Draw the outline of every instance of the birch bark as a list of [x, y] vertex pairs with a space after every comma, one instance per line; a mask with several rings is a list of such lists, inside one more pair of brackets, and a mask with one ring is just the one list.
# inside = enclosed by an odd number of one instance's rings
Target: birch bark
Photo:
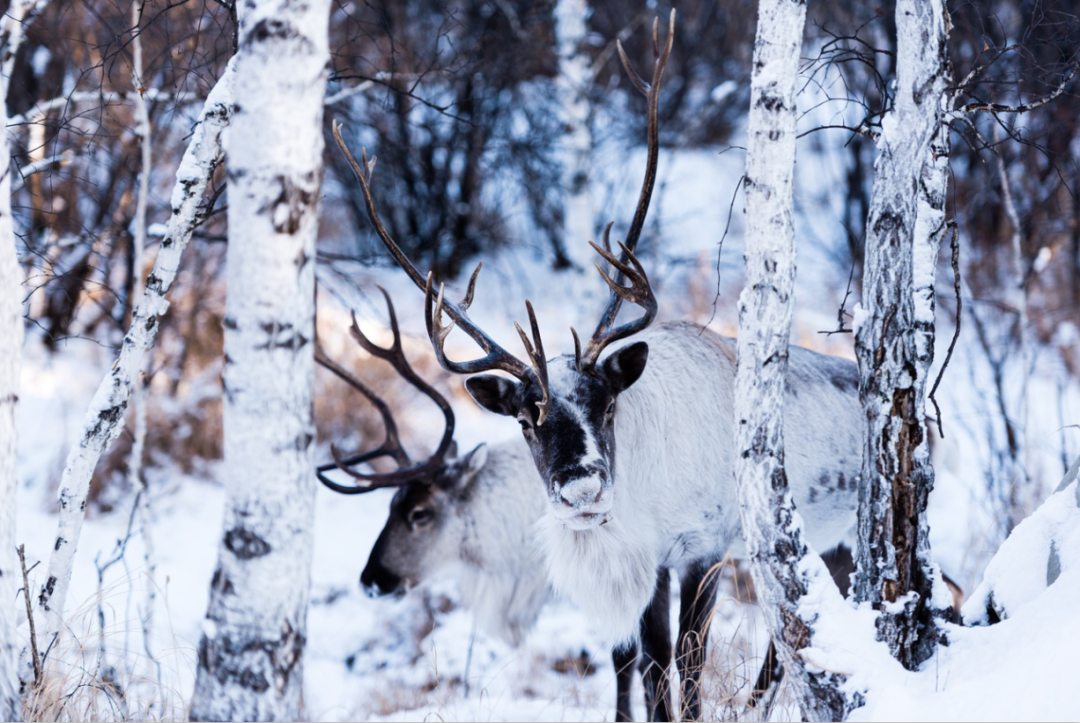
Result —
[[224, 395], [226, 509], [216, 571], [211, 581], [210, 600], [198, 652], [198, 668], [191, 715], [193, 720], [298, 720], [311, 563], [314, 490], [312, 437], [315, 240], [323, 158], [322, 120], [328, 61], [329, 0], [251, 0], [241, 5], [235, 115], [227, 137], [229, 193]]
[[[119, 357], [96, 391], [84, 419], [82, 436], [69, 452], [59, 491], [59, 524], [45, 582], [38, 596], [38, 610], [45, 616], [39, 629], [42, 650], [51, 647], [62, 630], [62, 617], [76, 549], [82, 525], [91, 475], [103, 452], [120, 432], [125, 410], [144, 355], [155, 339], [159, 319], [168, 309], [166, 295], [176, 275], [181, 255], [191, 237], [209, 179], [221, 156], [221, 132], [228, 125], [233, 99], [234, 59], [209, 95], [177, 172], [172, 197], [172, 212], [161, 247], [139, 303], [132, 315], [132, 324], [124, 340]], [[22, 670], [29, 671], [29, 658], [25, 655]]]
[[[22, 277], [17, 255], [11, 209], [11, 182], [9, 145], [5, 134], [0, 140], [0, 720], [21, 721], [21, 703], [18, 670], [18, 645], [16, 633], [17, 607], [23, 599], [15, 594], [22, 584], [15, 555], [16, 544], [15, 527], [17, 468], [17, 439], [16, 414], [24, 333], [22, 309]], [[0, 130], [7, 125], [6, 99], [7, 79], [0, 75]]]
[[944, 598], [934, 599], [935, 587], [943, 595], [940, 575], [930, 557], [926, 504], [933, 482], [924, 417], [926, 382], [933, 356], [934, 326], [934, 274], [938, 250], [945, 227], [944, 212], [948, 174], [947, 88], [951, 81], [947, 53], [949, 17], [943, 0], [898, 0], [896, 12], [897, 35], [897, 85], [894, 108], [884, 117], [867, 226], [863, 300], [856, 332], [856, 349], [861, 375], [860, 395], [867, 422], [860, 490], [855, 597], [879, 609], [878, 635], [906, 668], [914, 669], [934, 651]]
[[586, 242], [594, 237], [594, 216], [590, 179], [592, 140], [589, 125], [590, 110], [587, 91], [591, 75], [589, 59], [581, 47], [587, 35], [586, 21], [589, 10], [587, 0], [558, 0], [554, 11], [559, 73], [556, 82], [564, 127], [563, 187], [564, 197], [564, 240], [569, 257], [575, 265], [591, 271], [593, 253]]
[[741, 519], [756, 590], [779, 656], [795, 687], [806, 720], [842, 720], [846, 703], [838, 688], [844, 676], [806, 668], [798, 652], [813, 643], [815, 617], [804, 609], [803, 602], [811, 586], [827, 578], [823, 563], [803, 541], [801, 519], [795, 510], [784, 469], [783, 411], [796, 265], [793, 217], [793, 185], [796, 133], [795, 94], [806, 7], [800, 0], [759, 0], [751, 89], [745, 188], [747, 225], [745, 253], [746, 281], [739, 302], [738, 364], [736, 376], [735, 407], [739, 453], [736, 468]]

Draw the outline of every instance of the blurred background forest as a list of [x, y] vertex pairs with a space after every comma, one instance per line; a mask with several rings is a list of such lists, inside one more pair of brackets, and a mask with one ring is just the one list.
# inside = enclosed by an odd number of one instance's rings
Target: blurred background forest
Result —
[[[505, 0], [449, 2], [336, 2], [331, 19], [332, 64], [327, 119], [343, 119], [353, 142], [379, 154], [378, 187], [388, 228], [421, 268], [430, 267], [439, 279], [454, 279], [478, 257], [509, 247], [527, 250], [535, 262], [556, 270], [574, 265], [564, 233], [560, 112], [553, 82], [559, 71], [552, 3]], [[169, 212], [168, 195], [193, 117], [235, 48], [235, 10], [227, 0], [148, 2], [136, 29], [127, 2], [77, 0], [51, 4], [32, 26], [14, 61], [8, 103], [13, 150], [16, 223], [29, 284], [25, 307], [31, 342], [61, 354], [79, 344], [118, 345], [130, 315], [135, 256], [132, 229], [139, 164], [132, 103], [131, 42], [136, 31], [143, 39], [154, 152], [150, 212], [150, 249]], [[1080, 97], [1069, 85], [1064, 93], [1023, 115], [985, 113], [956, 120], [949, 211], [959, 234], [966, 318], [992, 372], [987, 407], [995, 466], [983, 471], [989, 485], [1008, 486], [1009, 465], [1021, 455], [1023, 429], [1007, 382], [1016, 364], [1031, 364], [1045, 349], [1074, 377], [1080, 369], [1074, 324], [1080, 299]], [[834, 214], [800, 241], [827, 250], [836, 279], [850, 278], [857, 301], [866, 211], [873, 178], [874, 143], [866, 136], [890, 101], [886, 80], [892, 74], [893, 10], [889, 3], [832, 2], [809, 7], [807, 42], [804, 149], [827, 154], [842, 173], [827, 189]], [[152, 406], [170, 410], [151, 425], [146, 464], [164, 455], [187, 466], [220, 456], [219, 400], [199, 380], [214, 381], [220, 368], [225, 181], [220, 171], [195, 242], [187, 255], [151, 368]], [[745, 3], [678, 2], [677, 47], [661, 102], [661, 139], [666, 151], [736, 152], [748, 97], [754, 13]], [[1075, 71], [1080, 26], [1072, 4], [1050, 0], [989, 0], [953, 4], [952, 60], [956, 80], [981, 68], [960, 102], [1011, 105], [1048, 95]], [[595, 152], [592, 193], [598, 210], [611, 206], [617, 160], [643, 137], [644, 105], [618, 69], [613, 40], [621, 37], [632, 59], [647, 57], [647, 33], [639, 32], [656, 11], [652, 4], [592, 1], [584, 45], [591, 71], [585, 91]], [[375, 266], [387, 263], [366, 219], [362, 196], [340, 154], [328, 146], [319, 260], [327, 268], [348, 260]], [[642, 244], [646, 255], [664, 257], [669, 245], [659, 224], [652, 223]], [[327, 432], [341, 433], [359, 421], [346, 407], [329, 413]], [[955, 315], [946, 250], [939, 289], [943, 312]], [[724, 228], [697, 228], [699, 246], [714, 254]], [[122, 443], [96, 485], [102, 492], [126, 456]], [[703, 180], [731, 194], [738, 179], [717, 176]], [[596, 214], [594, 239], [608, 217]]]
[[[360, 190], [330, 137], [330, 121], [342, 120], [349, 144], [378, 154], [375, 192], [386, 227], [419, 266], [461, 286], [477, 260], [510, 259], [486, 274], [565, 289], [592, 282], [591, 259], [566, 232], [566, 129], [557, 84], [560, 72], [554, 3], [517, 0], [368, 0], [333, 3], [330, 28], [332, 58], [326, 117], [326, 164], [318, 256], [320, 340], [337, 359], [356, 368], [402, 410], [416, 402], [391, 373], [351, 348], [342, 312], [392, 272], [368, 220]], [[959, 106], [986, 106], [988, 111], [954, 116], [948, 217], [955, 221], [958, 262], [945, 243], [938, 266], [938, 366], [957, 322], [963, 323], [958, 350], [939, 393], [947, 446], [939, 450], [939, 488], [957, 474], [967, 482], [952, 504], [977, 506], [982, 540], [964, 539], [941, 553], [972, 576], [975, 570], [959, 550], [981, 545], [990, 553], [1058, 479], [1080, 450], [1080, 81], [1074, 80], [1080, 49], [1080, 21], [1075, 3], [1055, 0], [952, 2], [951, 56]], [[236, 49], [235, 0], [153, 0], [133, 28], [130, 2], [118, 0], [53, 1], [33, 23], [13, 62], [8, 99], [16, 233], [26, 279], [26, 362], [33, 375], [66, 357], [96, 382], [130, 324], [134, 278], [147, 275], [168, 216], [176, 169], [202, 102]], [[660, 102], [661, 178], [640, 249], [669, 318], [690, 318], [733, 334], [741, 262], [740, 179], [755, 19], [753, 3], [692, 0], [677, 2], [676, 43]], [[848, 329], [859, 296], [863, 238], [874, 175], [874, 133], [891, 102], [895, 35], [892, 2], [809, 2], [796, 198], [801, 277], [796, 322], [799, 343], [851, 356], [850, 333], [820, 333]], [[148, 430], [141, 475], [168, 488], [174, 472], [210, 478], [221, 453], [221, 393], [227, 181], [220, 167], [178, 275], [146, 375]], [[613, 219], [625, 220], [640, 173], [646, 107], [619, 67], [616, 37], [638, 67], [650, 67], [647, 26], [667, 5], [590, 0], [584, 43], [591, 155], [592, 239]], [[315, 407], [321, 443], [350, 447], [381, 439], [378, 416], [321, 370]], [[49, 438], [57, 451], [20, 450], [20, 473], [43, 492], [55, 490], [70, 429], [40, 409], [24, 446]], [[148, 98], [153, 151], [146, 262], [137, 269], [134, 228], [140, 161], [133, 93]], [[128, 472], [132, 435], [128, 429], [104, 458], [93, 479], [91, 515], [108, 514], [133, 494]], [[445, 390], [461, 384], [444, 378], [423, 339], [412, 353], [415, 366]], [[145, 71], [140, 89], [132, 81], [132, 39], [142, 37]], [[402, 428], [407, 443], [430, 447], [423, 422]], [[702, 210], [688, 211], [687, 187], [704, 199]], [[77, 420], [85, 404], [78, 398], [64, 414]], [[415, 296], [398, 300], [398, 307], [420, 307]], [[1033, 106], [1025, 113], [996, 112], [1021, 104]]]

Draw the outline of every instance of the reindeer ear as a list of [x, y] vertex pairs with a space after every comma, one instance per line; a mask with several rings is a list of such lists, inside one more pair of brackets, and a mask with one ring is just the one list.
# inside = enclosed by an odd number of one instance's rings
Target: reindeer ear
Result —
[[603, 361], [603, 371], [613, 388], [616, 394], [622, 392], [636, 382], [644, 371], [648, 357], [648, 342], [638, 342], [616, 350]]
[[467, 379], [465, 385], [468, 392], [481, 407], [498, 414], [510, 416], [516, 416], [518, 411], [514, 403], [517, 393], [518, 383], [493, 375], [479, 375]]
[[436, 483], [442, 488], [447, 491], [465, 492], [469, 487], [486, 464], [488, 459], [488, 448], [486, 444], [482, 443], [475, 448], [456, 460], [453, 466], [454, 473], [440, 476]]
[[467, 472], [471, 475], [476, 475], [485, 465], [488, 459], [488, 448], [485, 443], [481, 443], [466, 455], [465, 459]]

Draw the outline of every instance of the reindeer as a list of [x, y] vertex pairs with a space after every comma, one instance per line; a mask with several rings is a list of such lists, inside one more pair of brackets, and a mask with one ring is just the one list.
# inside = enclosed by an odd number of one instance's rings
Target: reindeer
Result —
[[[518, 326], [528, 364], [509, 353], [467, 317], [480, 267], [471, 275], [464, 298], [455, 304], [411, 263], [382, 225], [369, 188], [375, 160], [356, 163], [334, 125], [335, 138], [360, 181], [370, 219], [385, 246], [425, 295], [425, 325], [440, 364], [451, 372], [468, 375], [499, 369], [514, 379], [485, 374], [468, 378], [464, 385], [480, 407], [516, 420], [530, 449], [549, 503], [542, 524], [542, 540], [551, 583], [588, 613], [615, 640], [634, 639], [642, 614], [652, 602], [659, 568], [675, 568], [682, 583], [678, 656], [683, 716], [696, 719], [699, 713], [698, 682], [704, 659], [704, 634], [714, 597], [715, 576], [688, 590], [688, 584], [726, 556], [745, 554], [736, 494], [733, 404], [736, 342], [695, 324], [680, 322], [652, 325], [658, 305], [636, 251], [655, 181], [659, 145], [657, 118], [659, 88], [673, 42], [674, 15], [672, 11], [665, 46], [660, 47], [658, 21], [652, 26], [655, 63], [651, 84], [636, 74], [619, 43], [619, 55], [632, 82], [648, 99], [648, 149], [645, 175], [636, 210], [617, 257], [610, 248], [610, 223], [603, 233], [603, 247], [589, 243], [613, 271], [596, 266], [612, 293], [594, 333], [584, 350], [573, 328], [574, 354], [546, 357], [532, 305], [526, 300], [531, 335]], [[861, 461], [861, 416], [855, 363], [791, 346], [785, 412], [785, 451], [789, 484], [811, 545], [822, 552], [838, 545], [854, 526]], [[486, 354], [461, 363], [447, 358], [443, 342], [455, 325], [467, 333]], [[615, 326], [623, 300], [643, 309], [640, 318]]]
[[[386, 349], [371, 342], [353, 318], [350, 334], [369, 353], [390, 363], [399, 375], [433, 401], [446, 419], [443, 435], [434, 453], [422, 463], [412, 464], [403, 447], [389, 406], [363, 381], [330, 359], [320, 348], [315, 351], [317, 361], [367, 398], [378, 409], [386, 433], [382, 444], [370, 451], [343, 459], [332, 445], [333, 462], [319, 466], [315, 472], [322, 483], [335, 492], [351, 495], [397, 486], [387, 520], [360, 576], [360, 585], [370, 597], [392, 596], [400, 599], [413, 587], [440, 576], [457, 581], [465, 607], [471, 610], [485, 631], [517, 648], [536, 623], [541, 607], [550, 596], [550, 588], [533, 532], [546, 507], [540, 479], [526, 443], [520, 438], [497, 444], [481, 444], [461, 457], [453, 440], [455, 416], [447, 400], [415, 372], [404, 355], [395, 310], [386, 291], [381, 289], [386, 299], [393, 342]], [[631, 676], [636, 665], [640, 667], [650, 719], [671, 720], [671, 693], [667, 675], [671, 657], [669, 618], [668, 570], [658, 570], [654, 599], [640, 620], [643, 656], [632, 646], [612, 651], [617, 677], [616, 718], [622, 721], [632, 720], [630, 705]], [[354, 467], [381, 457], [390, 457], [400, 468], [390, 473], [360, 473]], [[325, 474], [336, 467], [357, 480], [357, 484], [341, 485]]]

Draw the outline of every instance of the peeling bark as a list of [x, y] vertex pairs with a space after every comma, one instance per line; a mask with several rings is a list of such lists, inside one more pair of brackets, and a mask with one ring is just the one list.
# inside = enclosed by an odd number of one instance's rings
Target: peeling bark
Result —
[[948, 179], [949, 131], [945, 121], [951, 78], [947, 54], [949, 16], [942, 0], [902, 0], [897, 4], [898, 72], [895, 108], [884, 118], [867, 227], [863, 303], [856, 335], [856, 351], [860, 368], [860, 393], [867, 424], [860, 492], [855, 597], [879, 609], [878, 634], [904, 666], [913, 670], [932, 653], [937, 641], [937, 620], [945, 615], [940, 601], [934, 601], [934, 586], [944, 586], [930, 556], [926, 504], [934, 480], [925, 425], [925, 393], [934, 344], [934, 278], [938, 250], [945, 231], [945, 202]]
[[323, 157], [322, 120], [328, 61], [329, 0], [252, 0], [241, 5], [235, 113], [227, 140], [229, 189], [224, 391], [225, 477], [227, 496], [223, 533], [198, 655], [198, 666], [191, 720], [298, 720], [310, 577], [314, 496], [313, 425], [314, 254]]
[[[209, 179], [221, 156], [221, 132], [228, 125], [232, 107], [234, 59], [209, 95], [177, 172], [172, 197], [172, 214], [153, 269], [147, 279], [144, 292], [132, 315], [131, 327], [124, 339], [120, 354], [109, 373], [101, 382], [84, 417], [82, 436], [69, 453], [59, 489], [60, 520], [45, 583], [38, 596], [38, 609], [45, 617], [41, 637], [42, 648], [56, 647], [53, 642], [63, 630], [62, 619], [74, 557], [82, 526], [91, 476], [102, 454], [121, 431], [124, 414], [145, 353], [153, 343], [158, 327], [158, 321], [168, 308], [167, 293], [175, 277], [181, 256], [191, 237]], [[22, 671], [28, 671], [29, 658], [25, 655]]]
[[851, 707], [839, 689], [843, 676], [807, 667], [798, 653], [812, 644], [816, 615], [803, 605], [814, 578], [828, 577], [822, 562], [803, 540], [802, 521], [795, 510], [784, 467], [783, 411], [795, 272], [793, 192], [796, 117], [795, 96], [799, 55], [805, 21], [805, 4], [796, 0], [760, 0], [753, 64], [745, 188], [747, 227], [745, 259], [746, 283], [739, 301], [738, 361], [735, 396], [739, 456], [736, 467], [740, 512], [750, 567], [761, 606], [781, 660], [797, 692], [806, 720], [841, 720]]

